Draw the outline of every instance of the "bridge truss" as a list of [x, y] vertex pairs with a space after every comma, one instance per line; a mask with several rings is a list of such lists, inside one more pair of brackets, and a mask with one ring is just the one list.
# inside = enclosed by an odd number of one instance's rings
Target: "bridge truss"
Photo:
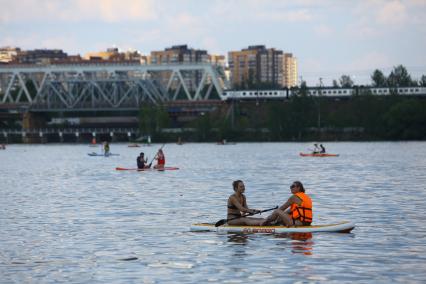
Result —
[[211, 99], [214, 92], [219, 98], [223, 98], [223, 91], [227, 85], [223, 70], [217, 66], [203, 63], [191, 64], [146, 65], [134, 64], [103, 64], [97, 64], [29, 66], [15, 65], [0, 66], [0, 105], [24, 104], [32, 111], [75, 111], [108, 110], [130, 110], [139, 109], [144, 103], [157, 105], [166, 102], [177, 100], [183, 100], [194, 101]]

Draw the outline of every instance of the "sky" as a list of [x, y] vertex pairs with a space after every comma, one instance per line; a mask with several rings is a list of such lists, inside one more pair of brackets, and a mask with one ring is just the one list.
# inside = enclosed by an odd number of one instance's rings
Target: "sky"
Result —
[[252, 45], [263, 45], [292, 53], [298, 60], [299, 76], [310, 85], [318, 84], [321, 77], [325, 85], [330, 85], [333, 79], [337, 80], [343, 75], [349, 75], [357, 85], [371, 83], [371, 75], [375, 69], [379, 69], [387, 76], [395, 66], [404, 65], [415, 80], [426, 74], [426, 0], [12, 0], [0, 0], [0, 47], [11, 46], [23, 49], [61, 49], [70, 55], [105, 50], [110, 47], [118, 47], [121, 51], [134, 50], [147, 54], [155, 50], [162, 50], [173, 45], [187, 44], [190, 48], [207, 50], [211, 54], [227, 55], [229, 51], [237, 51]]

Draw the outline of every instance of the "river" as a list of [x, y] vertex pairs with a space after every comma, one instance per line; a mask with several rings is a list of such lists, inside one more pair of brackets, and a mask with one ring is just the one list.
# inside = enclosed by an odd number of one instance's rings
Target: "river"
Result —
[[[424, 283], [426, 279], [426, 142], [335, 142], [324, 143], [329, 153], [339, 153], [339, 157], [320, 158], [300, 157], [298, 152], [308, 152], [313, 143], [238, 143], [234, 145], [218, 145], [209, 143], [167, 144], [163, 148], [168, 166], [177, 166], [179, 170], [159, 172], [116, 171], [114, 167], [135, 167], [136, 158], [142, 150], [150, 161], [161, 144], [131, 148], [124, 143], [111, 143], [111, 152], [121, 155], [109, 157], [91, 157], [86, 154], [101, 149], [79, 144], [8, 145], [6, 150], [0, 150], [0, 283], [259, 283], [368, 283]], [[282, 204], [290, 195], [289, 187], [294, 180], [301, 180], [314, 203], [314, 224], [323, 224], [349, 220], [357, 224], [351, 234], [324, 233], [285, 235], [256, 234], [244, 235], [188, 231], [192, 222], [214, 222], [226, 217], [226, 200], [232, 192], [232, 180], [244, 180], [248, 203], [251, 208], [264, 209]]]

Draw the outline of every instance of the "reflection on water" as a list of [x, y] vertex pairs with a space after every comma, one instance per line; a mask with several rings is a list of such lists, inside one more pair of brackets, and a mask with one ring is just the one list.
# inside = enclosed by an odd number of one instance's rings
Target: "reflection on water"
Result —
[[240, 244], [245, 245], [248, 241], [249, 236], [246, 234], [239, 234], [232, 233], [228, 234], [228, 241], [229, 243]]
[[[138, 151], [123, 144], [111, 144], [111, 151], [121, 155], [112, 157], [91, 157], [86, 154], [93, 151], [85, 145], [10, 145], [0, 153], [0, 283], [205, 283], [285, 283], [332, 282], [426, 283], [426, 272], [422, 264], [426, 262], [426, 232], [424, 222], [426, 215], [426, 142], [406, 143], [327, 143], [326, 148], [341, 155], [336, 158], [303, 158], [297, 154], [311, 145], [303, 143], [242, 143], [227, 147], [210, 144], [165, 145], [164, 149], [169, 166], [178, 166], [181, 170], [160, 172], [128, 172], [114, 171], [117, 166], [133, 168]], [[245, 181], [248, 204], [254, 208], [265, 209], [283, 203], [289, 196], [288, 186], [295, 180], [301, 180], [314, 201], [314, 224], [334, 223], [344, 220], [354, 221], [358, 226], [349, 234], [220, 234], [212, 232], [197, 233], [188, 231], [191, 223], [216, 221], [226, 217], [226, 199], [233, 192], [231, 184], [236, 178]], [[144, 149], [145, 154], [152, 158], [160, 144]]]

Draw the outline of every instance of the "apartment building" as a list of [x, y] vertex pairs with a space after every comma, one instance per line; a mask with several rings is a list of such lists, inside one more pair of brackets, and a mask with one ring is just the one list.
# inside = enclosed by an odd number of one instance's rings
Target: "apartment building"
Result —
[[36, 49], [33, 50], [18, 51], [16, 56], [14, 58], [13, 62], [21, 64], [49, 64], [53, 63], [57, 61], [62, 61], [67, 59], [68, 55], [60, 49]]
[[167, 48], [163, 51], [151, 51], [151, 64], [162, 64], [185, 63], [190, 63], [201, 62], [208, 63], [209, 57], [206, 50], [199, 50], [191, 49], [186, 45], [176, 45], [169, 48]]
[[[293, 65], [297, 63], [291, 54], [272, 48], [267, 48], [263, 45], [254, 45], [240, 51], [232, 51], [228, 53], [228, 60], [231, 77], [231, 82], [234, 88], [250, 88], [254, 86], [258, 86], [263, 84], [275, 87], [289, 87], [290, 79], [286, 79], [287, 66], [286, 61], [288, 65], [293, 67]], [[287, 76], [292, 79], [294, 75], [294, 70], [296, 70], [295, 78], [297, 78], [297, 69], [293, 68], [291, 74]]]
[[[150, 60], [151, 64], [170, 64], [193, 63], [209, 63], [210, 58], [206, 50], [198, 50], [190, 48], [186, 45], [176, 45], [161, 51], [152, 51], [151, 53]], [[184, 78], [185, 84], [191, 92], [195, 91], [202, 77], [202, 73], [199, 71], [194, 71], [190, 72], [181, 72], [182, 77]], [[158, 79], [159, 80], [166, 84], [171, 75], [171, 72], [160, 72]], [[179, 82], [175, 80], [171, 87], [174, 89], [179, 88]]]
[[7, 63], [13, 61], [14, 59], [18, 54], [21, 50], [20, 48], [12, 47], [1, 47], [0, 50], [0, 63]]
[[283, 65], [284, 65], [283, 69], [284, 79], [283, 86], [288, 87], [294, 87], [298, 85], [298, 70], [297, 59], [290, 53], [284, 53], [284, 58]]

